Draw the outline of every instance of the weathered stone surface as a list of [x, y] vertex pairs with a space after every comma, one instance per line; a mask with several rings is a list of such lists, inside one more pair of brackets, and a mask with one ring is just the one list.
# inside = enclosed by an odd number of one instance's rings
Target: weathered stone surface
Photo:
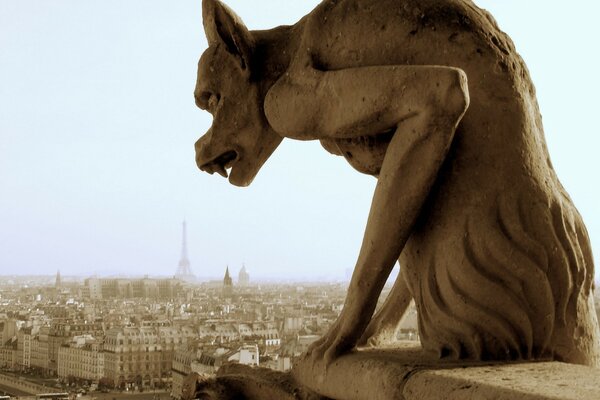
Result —
[[[600, 398], [600, 369], [557, 362], [499, 363], [468, 362], [452, 360], [440, 360], [432, 354], [425, 354], [413, 344], [401, 344], [400, 349], [372, 350], [356, 351], [342, 356], [333, 362], [324, 373], [306, 368], [295, 369], [295, 376], [309, 382], [321, 393], [333, 395], [335, 399], [354, 400], [564, 400], [596, 400]], [[260, 368], [254, 368], [237, 365], [228, 365], [220, 369], [217, 378], [207, 379], [191, 376], [195, 395], [188, 395], [185, 399], [224, 400], [262, 400], [267, 399], [290, 400], [327, 400], [299, 384], [292, 375]]]
[[440, 360], [435, 354], [425, 353], [413, 344], [406, 344], [399, 349], [386, 349], [357, 351], [341, 356], [326, 367], [319, 365], [315, 366], [310, 359], [301, 360], [294, 368], [293, 373], [298, 380], [305, 383], [309, 383], [312, 389], [324, 395], [337, 399], [351, 400], [366, 399], [379, 400], [402, 399], [406, 382], [415, 372], [432, 368], [451, 368], [458, 365], [464, 365], [452, 360]]
[[[600, 333], [592, 299], [593, 261], [584, 223], [556, 176], [549, 159], [534, 88], [525, 65], [509, 37], [500, 30], [491, 15], [468, 0], [326, 0], [297, 24], [265, 31], [249, 31], [238, 17], [219, 0], [203, 0], [203, 20], [209, 47], [200, 59], [195, 96], [197, 105], [213, 114], [213, 126], [196, 144], [196, 161], [201, 170], [226, 176], [233, 185], [248, 186], [282, 139], [319, 140], [327, 151], [345, 157], [351, 166], [378, 179], [363, 242], [342, 313], [328, 333], [313, 345], [303, 361], [295, 367], [295, 374], [304, 385], [324, 394], [317, 377], [370, 374], [364, 366], [385, 365], [381, 373], [401, 367], [373, 353], [348, 353], [361, 344], [380, 346], [394, 340], [396, 327], [411, 297], [416, 301], [423, 349], [439, 359], [504, 361], [549, 359], [594, 366], [600, 364]], [[403, 269], [384, 306], [374, 315], [375, 307], [385, 281], [398, 258]], [[335, 398], [345, 397], [350, 386], [325, 393]]]
[[600, 370], [583, 366], [554, 362], [513, 364], [443, 370], [423, 371], [414, 374], [406, 383], [403, 394], [405, 400], [545, 400], [593, 400], [600, 399]]

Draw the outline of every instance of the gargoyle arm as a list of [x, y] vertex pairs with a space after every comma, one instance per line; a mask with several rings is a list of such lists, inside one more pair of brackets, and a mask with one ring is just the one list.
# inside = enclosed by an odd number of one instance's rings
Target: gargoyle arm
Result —
[[343, 312], [328, 334], [314, 344], [311, 350], [314, 361], [323, 358], [328, 362], [355, 346], [368, 324], [383, 286], [402, 250], [452, 141], [456, 128], [468, 106], [469, 100], [465, 74], [460, 69], [438, 66], [384, 66], [358, 68], [324, 72], [311, 69], [287, 72], [270, 90], [265, 100], [265, 112], [272, 127], [283, 136], [305, 140], [347, 138], [376, 134], [394, 127], [396, 132], [389, 143], [379, 175], [361, 248], [349, 288]]
[[377, 134], [396, 127], [403, 121], [425, 111], [434, 104], [438, 106], [438, 112], [451, 116], [457, 113], [462, 114], [463, 106], [468, 99], [465, 74], [457, 68], [437, 66], [381, 66], [353, 68], [333, 71], [321, 71], [310, 68], [292, 69], [284, 74], [267, 93], [264, 108], [268, 121], [275, 131], [285, 137], [303, 140], [350, 138]]

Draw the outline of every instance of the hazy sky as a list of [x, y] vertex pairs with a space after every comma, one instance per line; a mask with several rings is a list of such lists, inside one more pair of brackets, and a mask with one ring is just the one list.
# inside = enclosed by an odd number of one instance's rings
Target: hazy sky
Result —
[[[252, 277], [286, 279], [342, 277], [345, 269], [354, 267], [376, 179], [357, 173], [341, 159], [327, 154], [318, 144], [284, 141], [248, 189], [235, 188], [220, 177], [201, 173], [195, 168], [193, 142], [210, 127], [210, 115], [196, 108], [192, 97], [197, 61], [206, 44], [201, 25], [201, 0], [52, 0], [0, 0], [0, 274], [54, 274], [58, 268], [63, 275], [124, 274], [173, 275], [180, 257], [181, 221], [187, 218], [189, 251], [193, 272], [202, 277], [221, 276], [227, 264], [235, 275], [244, 261]], [[475, 2], [493, 13], [503, 30], [510, 34], [529, 67], [537, 89], [551, 156], [558, 174], [585, 219], [596, 254], [600, 254], [600, 193], [596, 176], [600, 168], [600, 154], [598, 49], [600, 2], [594, 0], [480, 0]], [[294, 23], [319, 1], [229, 0], [229, 4], [253, 30]]]

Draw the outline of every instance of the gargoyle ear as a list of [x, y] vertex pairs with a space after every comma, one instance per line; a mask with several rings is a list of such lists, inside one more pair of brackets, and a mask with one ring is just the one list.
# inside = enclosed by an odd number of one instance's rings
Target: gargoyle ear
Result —
[[228, 7], [218, 0], [203, 0], [202, 6], [203, 22], [204, 27], [209, 46], [220, 44], [225, 45], [228, 51], [239, 59], [243, 70], [249, 68], [252, 51], [254, 44], [253, 37], [240, 18]]

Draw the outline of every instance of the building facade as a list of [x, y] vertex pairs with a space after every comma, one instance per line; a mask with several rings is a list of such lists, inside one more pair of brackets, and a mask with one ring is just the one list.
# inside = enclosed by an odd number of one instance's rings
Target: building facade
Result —
[[78, 336], [87, 335], [97, 338], [101, 338], [104, 334], [104, 330], [101, 323], [88, 323], [84, 321], [62, 320], [53, 320], [50, 325], [48, 335], [48, 372], [53, 375], [58, 375], [58, 354], [60, 347], [74, 337]]
[[142, 298], [153, 299], [173, 299], [181, 292], [182, 286], [181, 280], [173, 279], [151, 279], [147, 278], [137, 279], [108, 279], [88, 278], [85, 281], [83, 290], [81, 292], [84, 298], [92, 300], [125, 299], [138, 299]]
[[171, 378], [171, 365], [174, 353], [185, 342], [180, 335], [173, 332], [171, 328], [167, 330], [155, 327], [126, 327], [108, 330], [106, 334], [104, 346], [105, 356], [105, 376], [117, 387], [124, 387], [131, 385], [149, 387], [161, 387], [170, 382]]
[[31, 351], [32, 331], [32, 327], [27, 327], [20, 329], [17, 335], [17, 356], [18, 358], [17, 363], [17, 367], [21, 370], [28, 370], [31, 366]]
[[104, 376], [104, 359], [103, 344], [90, 335], [84, 335], [72, 338], [68, 343], [64, 344], [59, 348], [57, 365], [58, 375], [61, 378], [74, 378], [97, 382]]

